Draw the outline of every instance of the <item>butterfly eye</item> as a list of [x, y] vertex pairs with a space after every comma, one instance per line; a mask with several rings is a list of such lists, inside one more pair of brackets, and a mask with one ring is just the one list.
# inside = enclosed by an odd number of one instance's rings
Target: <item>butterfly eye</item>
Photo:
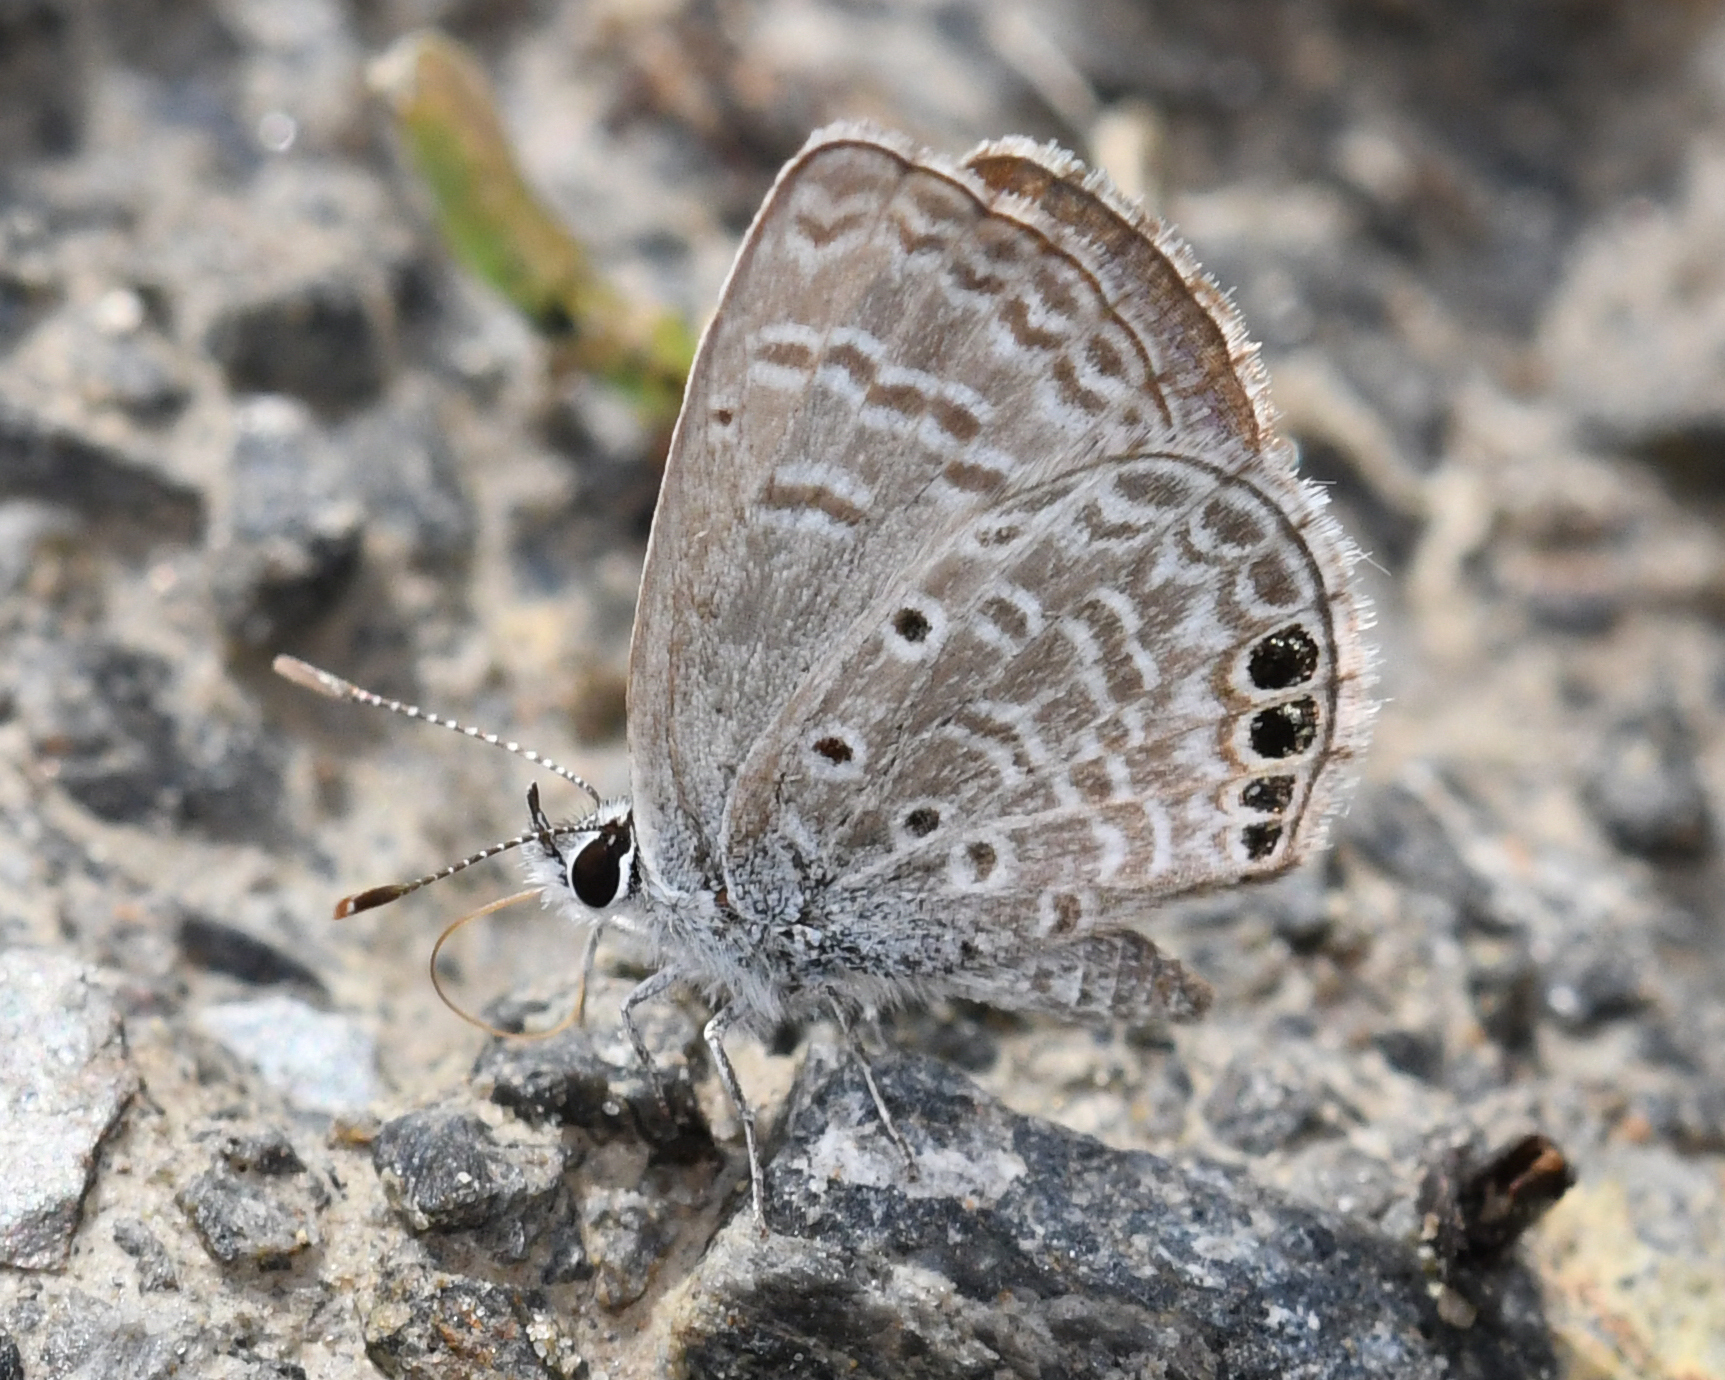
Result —
[[633, 843], [628, 830], [607, 830], [599, 834], [576, 853], [570, 862], [568, 872], [569, 884], [579, 900], [591, 908], [602, 909], [616, 898], [622, 879], [622, 865]]

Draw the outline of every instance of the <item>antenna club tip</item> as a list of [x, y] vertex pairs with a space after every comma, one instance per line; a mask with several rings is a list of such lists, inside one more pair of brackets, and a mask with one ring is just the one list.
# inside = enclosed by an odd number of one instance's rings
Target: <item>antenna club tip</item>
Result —
[[348, 697], [349, 686], [347, 682], [302, 660], [285, 654], [276, 656], [272, 663], [272, 669], [279, 676], [300, 687], [332, 699], [344, 699]]
[[341, 899], [335, 907], [334, 919], [345, 919], [357, 913], [387, 905], [414, 888], [404, 884], [390, 884], [373, 888]]

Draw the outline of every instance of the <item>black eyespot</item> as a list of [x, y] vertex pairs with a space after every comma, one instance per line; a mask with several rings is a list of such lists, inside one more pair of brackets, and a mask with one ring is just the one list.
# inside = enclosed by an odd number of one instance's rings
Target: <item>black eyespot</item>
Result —
[[1308, 696], [1297, 700], [1260, 711], [1251, 721], [1250, 740], [1253, 750], [1261, 757], [1273, 759], [1285, 758], [1303, 752], [1311, 743], [1316, 733], [1318, 713], [1315, 701]]
[[1255, 861], [1268, 857], [1274, 850], [1282, 835], [1283, 827], [1279, 821], [1249, 824], [1241, 833], [1248, 857]]
[[834, 765], [842, 765], [851, 761], [854, 755], [852, 748], [843, 740], [835, 736], [827, 736], [816, 741], [813, 746], [816, 752]]
[[720, 426], [728, 426], [732, 423], [734, 415], [732, 409], [720, 407], [713, 410], [712, 417]]
[[973, 842], [967, 846], [966, 853], [974, 869], [974, 877], [977, 882], [983, 882], [992, 874], [998, 861], [996, 850], [987, 842]]
[[940, 825], [940, 814], [935, 808], [923, 806], [915, 808], [908, 812], [904, 819], [904, 827], [912, 835], [919, 838], [927, 837]]
[[922, 643], [931, 631], [931, 625], [926, 616], [917, 610], [907, 607], [900, 610], [894, 615], [893, 624], [895, 630], [901, 638], [910, 643]]
[[1296, 780], [1291, 776], [1277, 775], [1257, 778], [1249, 782], [1242, 790], [1240, 798], [1242, 805], [1249, 809], [1270, 813], [1282, 813], [1291, 802]]
[[1248, 661], [1248, 674], [1254, 686], [1262, 690], [1286, 689], [1309, 681], [1315, 672], [1319, 658], [1319, 647], [1309, 634], [1296, 623], [1263, 638], [1251, 650]]
[[569, 883], [577, 898], [591, 908], [602, 909], [615, 899], [622, 884], [622, 865], [632, 846], [632, 832], [626, 821], [606, 826], [574, 856], [569, 865]]

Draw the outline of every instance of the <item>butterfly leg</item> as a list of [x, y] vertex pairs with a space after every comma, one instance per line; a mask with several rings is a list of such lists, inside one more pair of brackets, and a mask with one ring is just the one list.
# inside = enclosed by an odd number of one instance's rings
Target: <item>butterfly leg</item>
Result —
[[850, 1054], [861, 1072], [886, 1135], [895, 1147], [903, 1160], [907, 1177], [914, 1180], [918, 1175], [914, 1154], [895, 1121], [879, 1088], [862, 1042], [843, 1008], [835, 1003], [833, 1013]]
[[604, 926], [595, 920], [589, 927], [583, 953], [574, 1008], [570, 1020], [575, 1025], [584, 1024], [584, 1011], [591, 977], [595, 964], [597, 950]]
[[745, 1096], [723, 1045], [724, 1036], [734, 1022], [733, 1007], [727, 1006], [714, 1015], [704, 1028], [704, 1039], [713, 1057], [718, 1076], [743, 1126], [751, 1180], [753, 1213], [762, 1235], [768, 1234], [764, 1205], [764, 1173], [757, 1146], [754, 1110]]
[[670, 1102], [659, 1071], [633, 1017], [634, 1008], [662, 994], [677, 981], [678, 973], [669, 967], [661, 969], [635, 987], [623, 1001], [620, 1014], [621, 1022], [646, 1075], [661, 1111], [669, 1121], [672, 1117]]

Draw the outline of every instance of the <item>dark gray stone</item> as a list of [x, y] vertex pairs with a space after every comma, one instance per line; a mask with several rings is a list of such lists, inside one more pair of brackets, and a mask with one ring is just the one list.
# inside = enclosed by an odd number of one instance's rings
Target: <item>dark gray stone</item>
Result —
[[[700, 1048], [700, 1033], [694, 1022], [675, 1004], [661, 1003], [643, 1010], [636, 1019], [658, 1066], [672, 1115], [667, 1119], [634, 1052], [620, 1031], [573, 1027], [547, 1039], [530, 1041], [495, 1039], [482, 1050], [471, 1073], [476, 1092], [530, 1122], [550, 1122], [579, 1128], [602, 1140], [622, 1137], [646, 1141], [656, 1162], [687, 1163], [715, 1155], [711, 1134], [694, 1093], [689, 1064]], [[523, 1012], [494, 1009], [486, 1015], [504, 1030], [520, 1020]]]
[[96, 985], [88, 968], [59, 953], [14, 947], [0, 952], [0, 1167], [0, 1264], [23, 1269], [57, 1269], [66, 1265], [86, 1194], [94, 1179], [97, 1152], [138, 1087], [138, 1078], [128, 1059], [122, 1023], [109, 994]]
[[162, 1242], [137, 1218], [122, 1218], [115, 1222], [113, 1232], [115, 1243], [137, 1263], [139, 1293], [174, 1291], [179, 1288], [178, 1278], [171, 1259]]
[[334, 444], [343, 456], [366, 514], [368, 529], [395, 537], [413, 565], [448, 579], [463, 571], [471, 555], [477, 531], [477, 517], [462, 477], [459, 461], [447, 438], [448, 427], [435, 400], [416, 394], [403, 399], [393, 394], [382, 406], [364, 411], [334, 435]]
[[1613, 842], [1624, 851], [1659, 861], [1694, 860], [1710, 850], [1714, 832], [1711, 809], [1697, 763], [1697, 747], [1692, 729], [1673, 705], [1664, 704], [1614, 725], [1605, 737], [1586, 786], [1586, 800]]
[[257, 399], [239, 410], [213, 588], [226, 633], [242, 646], [266, 649], [313, 624], [338, 603], [358, 573], [363, 532], [363, 513], [341, 476], [341, 463], [309, 413], [285, 398]]
[[100, 522], [116, 524], [151, 542], [194, 542], [202, 536], [206, 518], [205, 495], [154, 459], [0, 399], [0, 497], [29, 497], [66, 507]]
[[1413, 790], [1398, 782], [1369, 792], [1352, 808], [1343, 823], [1342, 841], [1360, 852], [1379, 869], [1409, 887], [1465, 906], [1480, 902], [1485, 886], [1463, 857], [1445, 825]]
[[237, 1173], [249, 1173], [270, 1177], [303, 1174], [307, 1169], [284, 1131], [274, 1126], [257, 1131], [225, 1138], [219, 1152], [224, 1162]]
[[408, 1261], [388, 1265], [370, 1297], [362, 1304], [362, 1323], [367, 1355], [385, 1375], [403, 1380], [576, 1380], [588, 1369], [541, 1294], [464, 1276], [439, 1272]]
[[1544, 969], [1544, 998], [1546, 1011], [1562, 1026], [1576, 1032], [1586, 1032], [1608, 1021], [1630, 1017], [1647, 1005], [1648, 992], [1639, 956], [1612, 947], [1610, 935], [1583, 936]]
[[13, 0], [0, 7], [0, 164], [46, 155], [60, 156], [72, 153], [81, 138], [85, 121], [88, 79], [87, 38], [83, 31], [86, 8], [70, 0]]
[[319, 1243], [309, 1193], [289, 1189], [272, 1177], [234, 1170], [224, 1159], [182, 1187], [175, 1199], [193, 1225], [211, 1257], [224, 1266], [248, 1264], [264, 1270], [285, 1269], [296, 1257]]
[[614, 1312], [627, 1308], [645, 1293], [675, 1235], [675, 1225], [664, 1199], [625, 1188], [592, 1191], [582, 1200], [582, 1232], [594, 1276], [595, 1299], [603, 1309]]
[[18, 1346], [11, 1336], [0, 1331], [0, 1380], [25, 1380], [25, 1374]]
[[711, 1247], [669, 1315], [667, 1370], [704, 1377], [933, 1377], [1089, 1375], [1229, 1376], [1233, 1380], [1385, 1376], [1403, 1380], [1556, 1376], [1558, 1371], [1532, 1277], [1512, 1264], [1459, 1281], [1478, 1317], [1466, 1331], [1442, 1323], [1417, 1250], [1342, 1216], [1298, 1205], [1256, 1185], [1243, 1172], [1203, 1162], [1180, 1166], [1150, 1154], [1113, 1151], [1088, 1138], [1005, 1110], [955, 1072], [932, 1061], [893, 1057], [876, 1065], [883, 1090], [916, 1154], [919, 1176], [909, 1181], [852, 1062], [814, 1055], [798, 1082], [768, 1175], [770, 1236], [763, 1237], [742, 1209]]
[[280, 799], [283, 749], [251, 719], [225, 718], [226, 708], [207, 715], [184, 713], [173, 666], [155, 654], [95, 638], [37, 646], [24, 656], [18, 691], [19, 709], [38, 751], [52, 766], [54, 779], [83, 806], [104, 820], [130, 823], [165, 817], [221, 839], [253, 838], [272, 830]]
[[1285, 1065], [1272, 1066], [1251, 1056], [1238, 1056], [1226, 1067], [1204, 1104], [1204, 1117], [1220, 1140], [1248, 1154], [1261, 1155], [1284, 1147], [1324, 1129], [1324, 1098], [1321, 1092], [1296, 1079]]
[[35, 1363], [29, 1373], [32, 1380], [163, 1380], [198, 1373], [211, 1361], [210, 1336], [185, 1325], [151, 1328], [142, 1320], [128, 1317], [98, 1299], [75, 1290], [49, 1304]]
[[207, 971], [221, 973], [256, 986], [299, 985], [323, 994], [325, 986], [314, 972], [273, 945], [232, 926], [202, 915], [186, 912], [181, 915], [176, 936], [180, 955], [187, 962]]
[[160, 247], [162, 274], [186, 283], [185, 330], [219, 364], [235, 394], [278, 394], [296, 398], [326, 415], [342, 415], [379, 399], [397, 367], [395, 292], [412, 250], [379, 183], [355, 167], [296, 158], [269, 162], [241, 197], [204, 210], [204, 218]]
[[513, 1139], [500, 1139], [476, 1115], [447, 1108], [428, 1108], [394, 1119], [382, 1128], [373, 1145], [373, 1163], [391, 1203], [415, 1232], [445, 1232], [481, 1229], [507, 1259], [519, 1260], [542, 1231], [560, 1194], [567, 1155], [555, 1134], [529, 1133]]

